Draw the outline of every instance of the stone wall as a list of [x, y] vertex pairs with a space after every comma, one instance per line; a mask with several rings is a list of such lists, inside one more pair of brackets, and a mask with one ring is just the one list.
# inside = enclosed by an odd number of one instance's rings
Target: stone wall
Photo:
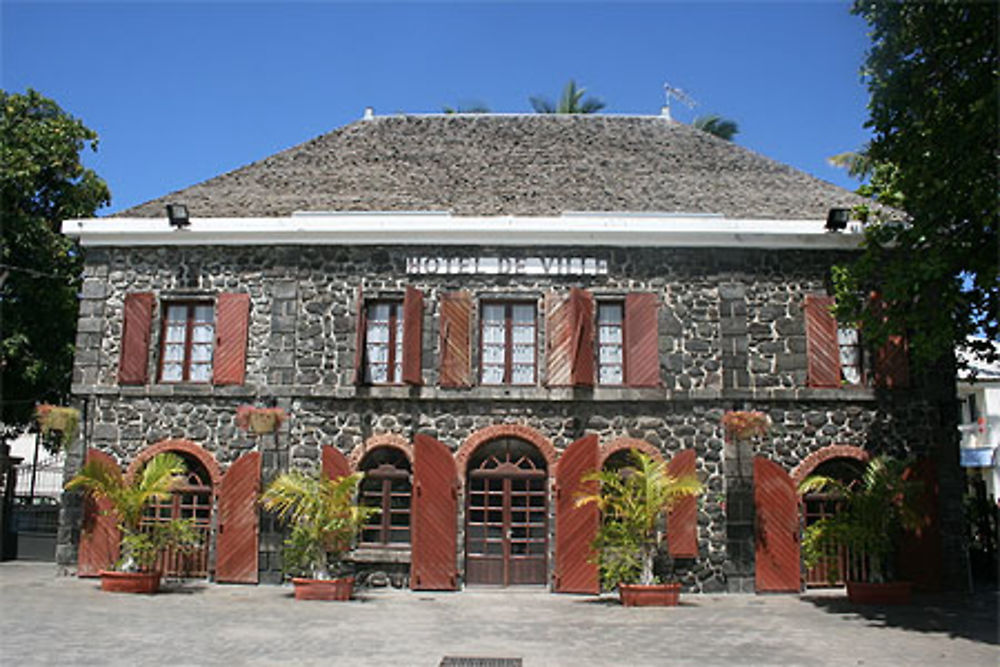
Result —
[[[291, 414], [278, 437], [292, 467], [317, 465], [321, 445], [333, 445], [347, 453], [376, 434], [395, 433], [410, 441], [417, 432], [435, 437], [456, 451], [474, 432], [498, 424], [522, 424], [535, 429], [559, 451], [586, 432], [597, 433], [603, 445], [622, 436], [644, 440], [668, 457], [684, 448], [694, 448], [707, 491], [699, 502], [699, 558], [678, 563], [687, 590], [713, 592], [733, 588], [728, 582], [723, 440], [719, 420], [726, 409], [759, 409], [770, 413], [775, 427], [757, 451], [791, 470], [811, 453], [834, 443], [901, 455], [931, 453], [940, 428], [939, 410], [913, 390], [883, 397], [869, 389], [817, 390], [805, 387], [806, 349], [801, 304], [806, 293], [823, 291], [829, 265], [841, 257], [830, 252], [693, 249], [301, 248], [168, 248], [88, 249], [73, 388], [88, 417], [74, 463], [85, 445], [109, 451], [124, 465], [146, 446], [167, 438], [187, 438], [206, 448], [224, 467], [261, 442], [235, 428], [236, 407], [246, 403], [281, 405]], [[539, 315], [539, 385], [535, 387], [448, 389], [437, 387], [438, 294], [462, 288], [476, 294], [541, 298], [547, 290], [564, 290], [581, 285], [598, 295], [621, 296], [631, 291], [652, 291], [660, 297], [659, 341], [662, 388], [545, 388], [545, 320]], [[149, 384], [139, 387], [119, 387], [116, 379], [125, 293], [150, 290], [162, 298], [210, 296], [222, 291], [247, 292], [252, 297], [246, 384], [236, 387]], [[425, 292], [423, 387], [355, 387], [353, 376], [357, 296], [401, 295], [408, 284]], [[608, 262], [607, 276], [406, 276], [406, 256], [596, 256]], [[58, 559], [65, 565], [73, 563], [79, 508], [71, 498], [63, 522]], [[154, 378], [160, 328], [154, 325], [149, 377]]]

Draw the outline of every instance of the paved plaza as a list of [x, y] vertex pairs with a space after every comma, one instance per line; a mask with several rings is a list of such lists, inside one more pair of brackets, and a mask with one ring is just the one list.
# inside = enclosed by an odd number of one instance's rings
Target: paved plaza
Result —
[[907, 608], [857, 608], [848, 604], [839, 590], [798, 596], [686, 595], [677, 609], [622, 608], [611, 598], [555, 595], [539, 590], [474, 590], [457, 593], [429, 593], [387, 589], [363, 590], [353, 602], [294, 602], [290, 587], [216, 585], [203, 582], [169, 584], [160, 596], [142, 596], [102, 593], [96, 581], [57, 576], [51, 563], [16, 561], [0, 563], [0, 665], [406, 665], [436, 667], [447, 656], [521, 658], [525, 667], [612, 665], [997, 665], [1000, 661], [997, 633], [997, 594], [923, 597]]

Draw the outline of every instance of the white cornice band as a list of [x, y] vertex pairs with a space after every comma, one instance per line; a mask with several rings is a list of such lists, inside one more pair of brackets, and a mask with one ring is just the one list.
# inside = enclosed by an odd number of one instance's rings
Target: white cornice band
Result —
[[166, 218], [103, 218], [64, 221], [62, 233], [77, 238], [84, 247], [115, 246], [220, 246], [297, 245], [516, 246], [704, 247], [736, 247], [786, 249], [858, 249], [864, 236], [855, 227], [843, 232], [826, 232], [823, 220], [728, 219], [720, 216], [653, 214], [577, 213], [548, 217], [507, 216], [467, 217], [435, 212], [348, 213], [298, 213], [288, 217], [262, 218], [192, 218], [187, 228], [173, 228]]

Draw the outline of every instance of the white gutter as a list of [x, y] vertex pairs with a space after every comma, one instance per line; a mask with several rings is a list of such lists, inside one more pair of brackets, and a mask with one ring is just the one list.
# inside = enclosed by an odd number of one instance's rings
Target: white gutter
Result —
[[166, 218], [101, 218], [64, 221], [61, 232], [78, 239], [84, 247], [115, 246], [147, 246], [348, 245], [456, 246], [461, 245], [515, 246], [714, 247], [730, 247], [808, 249], [858, 249], [863, 238], [857, 228], [843, 232], [826, 232], [824, 220], [728, 219], [720, 216], [655, 214], [571, 213], [557, 217], [498, 216], [492, 217], [453, 216], [444, 212], [370, 212], [362, 213], [298, 213], [288, 217], [262, 218], [192, 218], [188, 228], [171, 228]]

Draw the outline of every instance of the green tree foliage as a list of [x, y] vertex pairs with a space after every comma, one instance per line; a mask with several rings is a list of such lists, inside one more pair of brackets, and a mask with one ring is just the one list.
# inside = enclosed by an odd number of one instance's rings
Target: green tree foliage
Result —
[[720, 138], [731, 142], [739, 130], [738, 124], [733, 120], [724, 118], [716, 114], [711, 114], [698, 117], [692, 121], [692, 126]]
[[[905, 210], [905, 219], [874, 206], [866, 228], [865, 251], [859, 259], [836, 270], [837, 316], [844, 321], [858, 321], [875, 345], [892, 333], [907, 332], [915, 359], [925, 365], [947, 358], [955, 347], [965, 346], [969, 335], [981, 331], [987, 340], [1000, 338], [997, 317], [1000, 306], [997, 179], [998, 167], [998, 69], [997, 47], [998, 3], [945, 1], [930, 3], [857, 0], [852, 11], [866, 19], [871, 28], [872, 44], [863, 73], [871, 93], [869, 126], [875, 133], [860, 162], [848, 163], [857, 174], [870, 178], [862, 191], [876, 202]], [[985, 360], [995, 353], [984, 341], [982, 347], [968, 346]]]
[[80, 151], [97, 148], [97, 135], [53, 102], [30, 88], [24, 95], [0, 90], [0, 220], [2, 224], [2, 247], [0, 251], [0, 376], [2, 396], [2, 421], [7, 424], [25, 424], [32, 419], [35, 402], [63, 403], [69, 393], [77, 312], [77, 297], [82, 260], [72, 243], [58, 232], [63, 219], [93, 216], [97, 209], [111, 200], [106, 183], [80, 162]]
[[605, 103], [598, 98], [592, 97], [583, 98], [587, 89], [580, 87], [579, 89], [572, 78], [566, 85], [557, 105], [553, 105], [548, 98], [540, 96], [529, 97], [529, 102], [536, 113], [553, 114], [590, 114], [598, 112], [605, 107]]
[[487, 114], [492, 111], [487, 104], [477, 101], [469, 101], [458, 105], [454, 107], [448, 106], [443, 107], [443, 113], [448, 114]]

